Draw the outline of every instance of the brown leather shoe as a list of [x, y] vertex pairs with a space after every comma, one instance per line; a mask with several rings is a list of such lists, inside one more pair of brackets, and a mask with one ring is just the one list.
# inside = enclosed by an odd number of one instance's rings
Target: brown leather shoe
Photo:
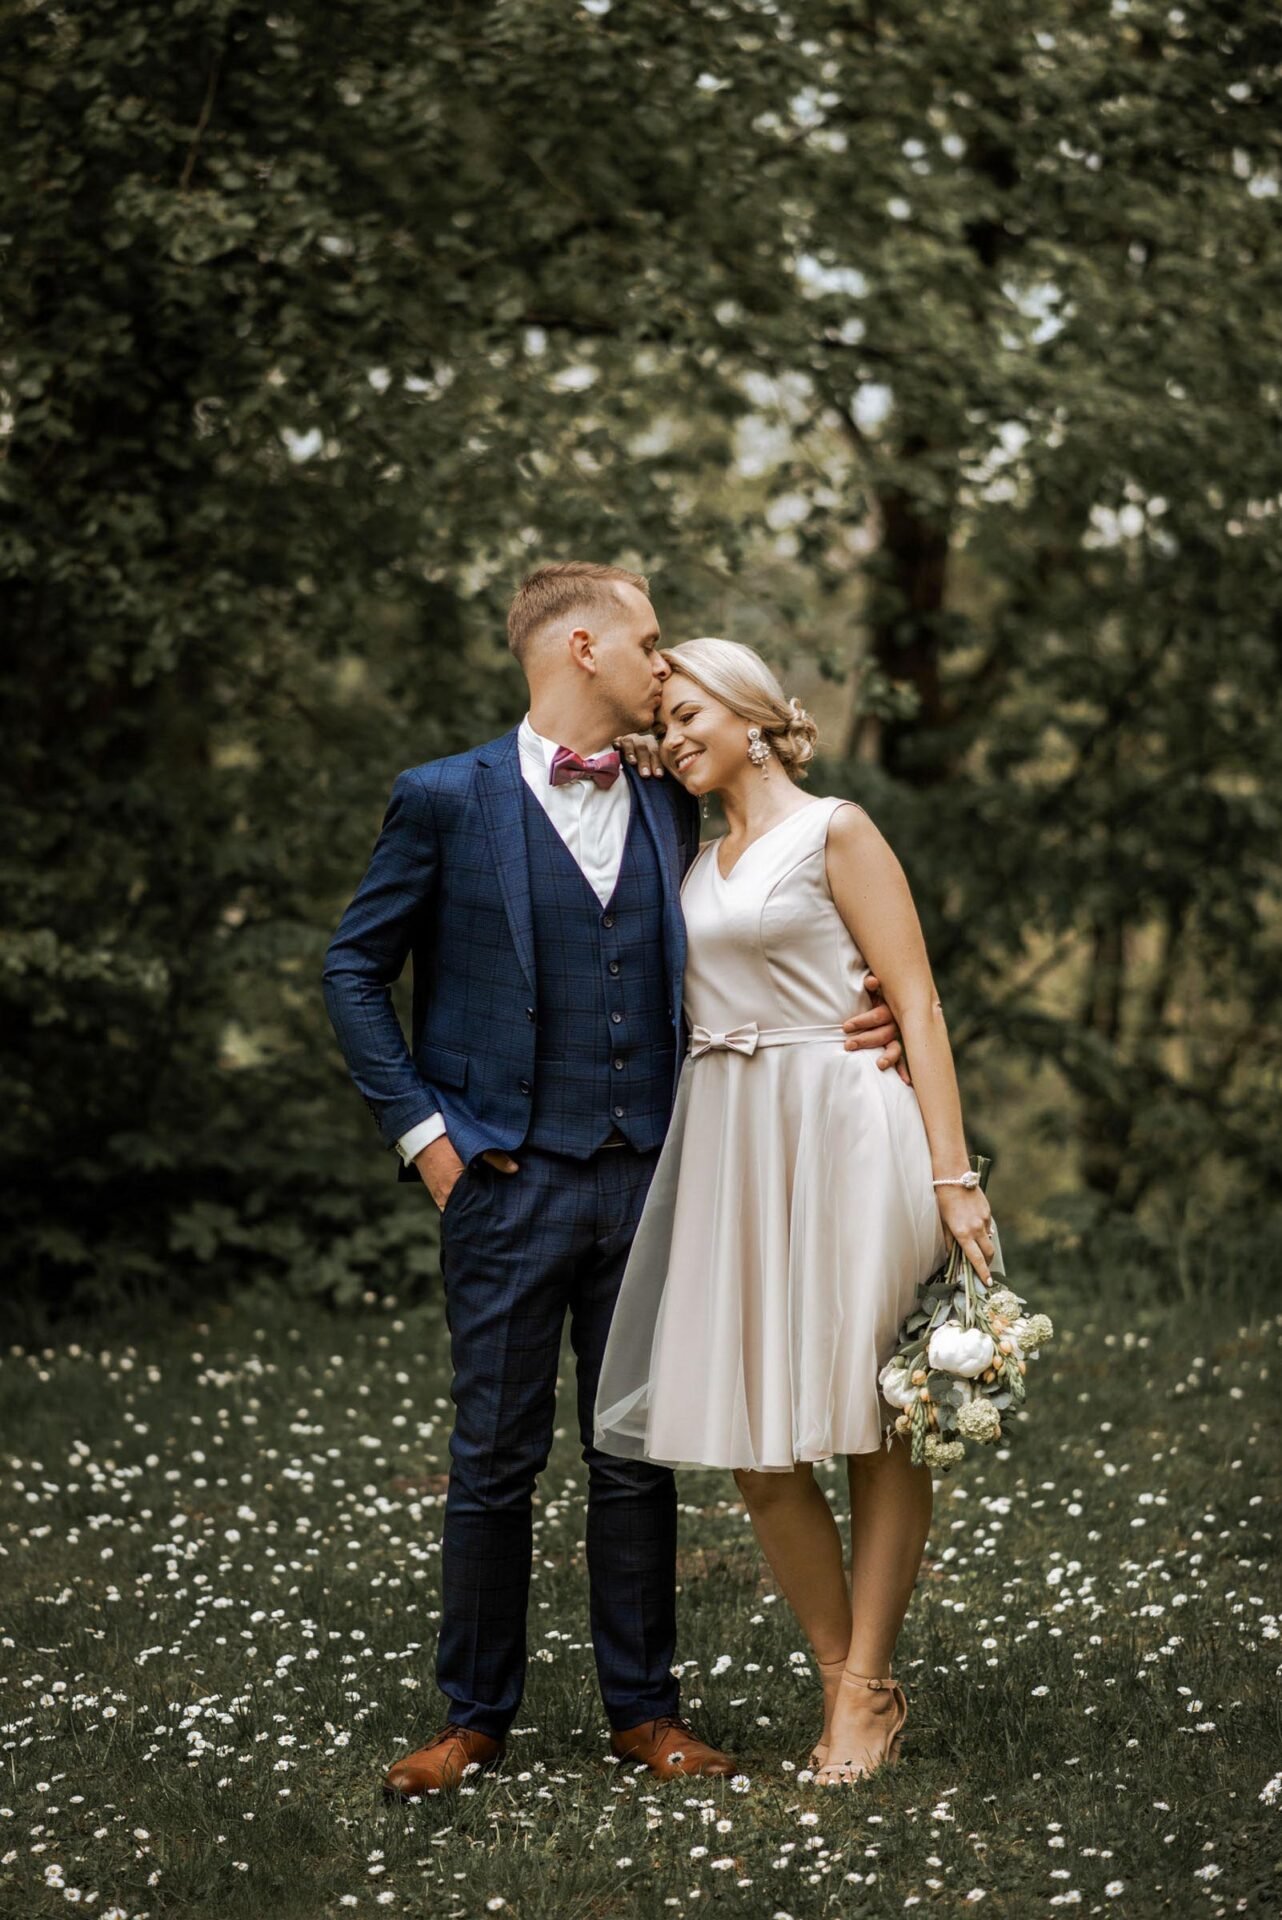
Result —
[[683, 1775], [733, 1776], [740, 1770], [730, 1757], [699, 1739], [687, 1723], [677, 1716], [662, 1716], [623, 1732], [611, 1732], [611, 1749], [620, 1759], [643, 1763], [661, 1778]]
[[474, 1764], [487, 1773], [497, 1767], [505, 1751], [504, 1744], [474, 1730], [451, 1723], [431, 1738], [425, 1746], [397, 1760], [383, 1777], [384, 1796], [405, 1798], [459, 1785], [469, 1764]]

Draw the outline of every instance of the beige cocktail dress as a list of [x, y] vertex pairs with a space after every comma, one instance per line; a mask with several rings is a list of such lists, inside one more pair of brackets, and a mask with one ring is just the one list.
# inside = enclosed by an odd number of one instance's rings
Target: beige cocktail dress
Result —
[[846, 1052], [840, 1023], [871, 1004], [863, 982], [869, 969], [834, 905], [825, 871], [828, 824], [846, 800], [816, 797], [753, 842], [723, 878], [716, 840], [702, 847], [681, 888], [688, 941], [683, 1003], [692, 1034], [668, 1133], [628, 1261], [606, 1346], [595, 1409], [595, 1442], [604, 1452], [666, 1464], [790, 1471], [794, 1463], [875, 1450], [889, 1412], [876, 1382], [921, 1283], [946, 1254], [925, 1129], [914, 1092], [870, 1050]]

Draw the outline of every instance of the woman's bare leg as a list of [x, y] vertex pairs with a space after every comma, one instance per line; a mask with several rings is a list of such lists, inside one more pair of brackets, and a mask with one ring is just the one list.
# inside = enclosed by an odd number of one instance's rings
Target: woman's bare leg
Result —
[[[847, 1457], [852, 1517], [852, 1632], [846, 1661], [849, 1672], [865, 1676], [889, 1676], [894, 1651], [920, 1567], [931, 1519], [933, 1492], [929, 1467], [912, 1467], [907, 1446], [897, 1440], [891, 1448]], [[833, 1765], [846, 1761], [871, 1768], [881, 1759], [884, 1736], [877, 1723], [895, 1707], [891, 1694], [845, 1685], [840, 1690], [831, 1716], [829, 1754]]]
[[798, 1463], [792, 1474], [736, 1471], [734, 1475], [764, 1554], [779, 1587], [794, 1612], [819, 1664], [824, 1692], [824, 1728], [820, 1744], [828, 1740], [831, 1711], [851, 1644], [851, 1608], [840, 1534], [828, 1502], [815, 1480], [810, 1463]]

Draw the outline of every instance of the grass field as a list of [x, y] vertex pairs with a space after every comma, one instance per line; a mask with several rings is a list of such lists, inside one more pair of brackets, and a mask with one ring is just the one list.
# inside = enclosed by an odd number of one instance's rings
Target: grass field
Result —
[[853, 1789], [820, 1791], [799, 1770], [817, 1724], [818, 1690], [787, 1607], [773, 1595], [730, 1480], [716, 1473], [681, 1476], [683, 1701], [700, 1727], [740, 1759], [737, 1781], [657, 1783], [609, 1761], [587, 1635], [582, 1474], [568, 1404], [538, 1508], [528, 1696], [501, 1775], [407, 1808], [380, 1800], [380, 1771], [444, 1719], [432, 1677], [449, 1406], [440, 1302], [408, 1311], [386, 1302], [344, 1317], [248, 1294], [198, 1323], [3, 1355], [0, 1381], [0, 1912], [26, 1920], [79, 1905], [98, 1915], [310, 1920], [356, 1912], [592, 1920], [706, 1912], [758, 1917], [948, 1913], [1268, 1914], [1282, 1912], [1282, 1647], [1275, 1533], [1282, 1480], [1277, 1421], [1281, 1324], [1215, 1305], [1125, 1314], [1128, 1336], [1106, 1332], [1100, 1308], [1049, 1297], [1058, 1338], [1029, 1372], [1033, 1412], [1009, 1457], [975, 1456], [938, 1485], [935, 1528], [896, 1664], [911, 1701], [904, 1764]]

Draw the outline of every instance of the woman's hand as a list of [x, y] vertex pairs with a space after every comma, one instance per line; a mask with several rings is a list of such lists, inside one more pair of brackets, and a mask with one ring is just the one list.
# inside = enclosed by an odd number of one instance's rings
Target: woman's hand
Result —
[[988, 1263], [997, 1249], [991, 1229], [992, 1213], [988, 1200], [981, 1189], [946, 1186], [934, 1189], [940, 1213], [950, 1242], [956, 1241], [982, 1281], [989, 1285], [992, 1277]]
[[660, 759], [660, 743], [652, 733], [631, 733], [617, 737], [613, 743], [631, 765], [635, 766], [643, 777], [663, 777], [663, 770]]

